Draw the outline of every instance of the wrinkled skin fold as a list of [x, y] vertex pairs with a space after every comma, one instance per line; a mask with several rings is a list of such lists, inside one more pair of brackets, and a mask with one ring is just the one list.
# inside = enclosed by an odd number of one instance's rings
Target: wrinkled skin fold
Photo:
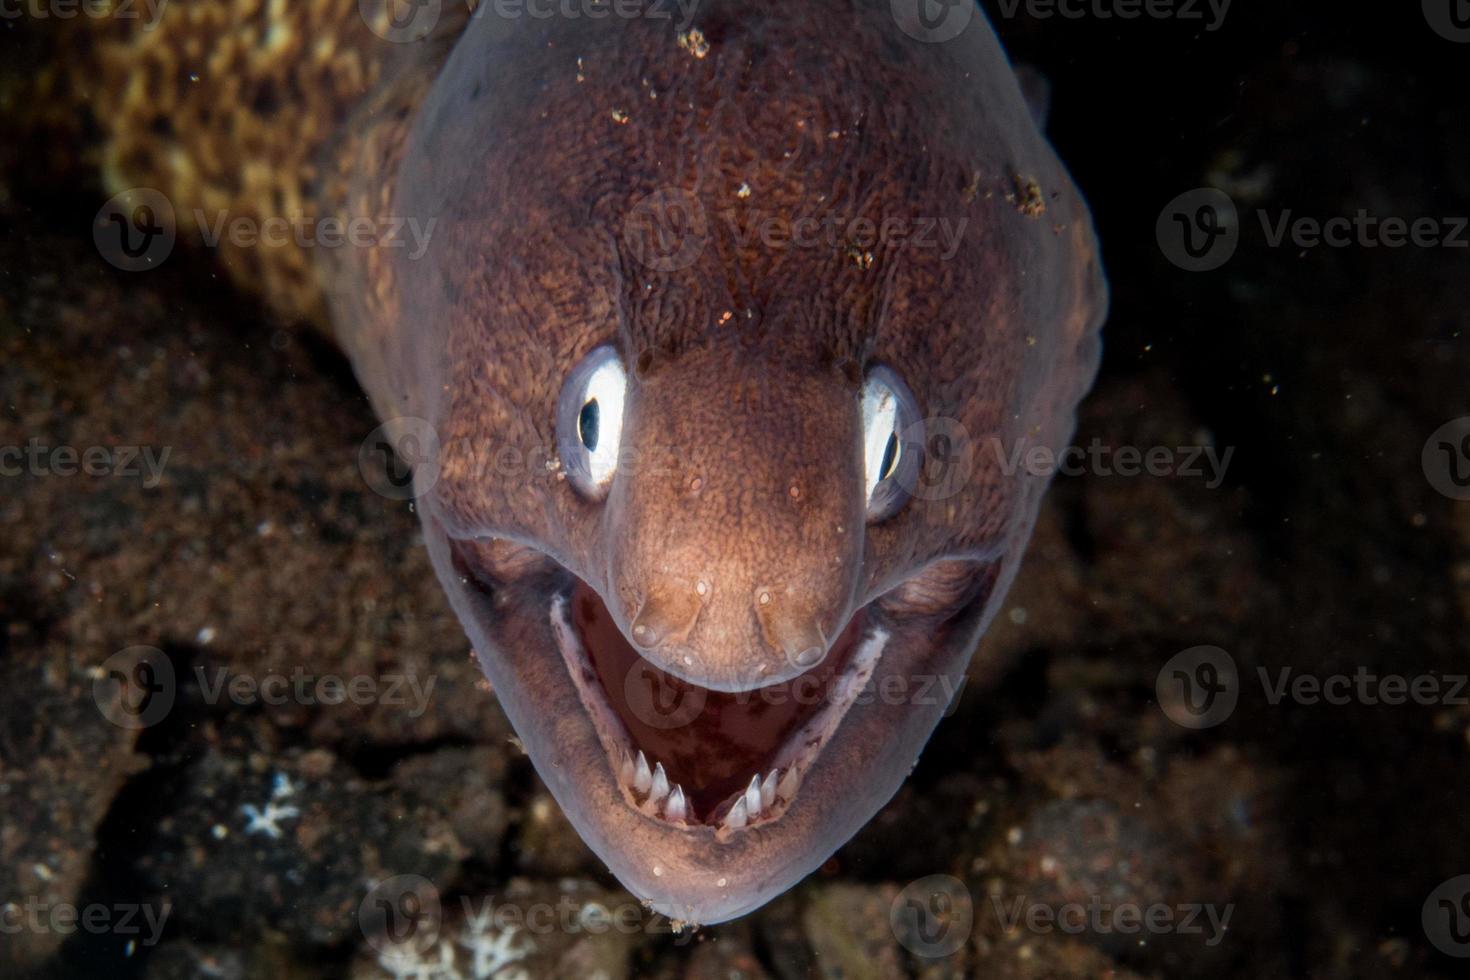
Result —
[[[1087, 208], [1037, 127], [999, 45], [979, 12], [956, 39], [928, 44], [905, 33], [886, 2], [818, 0], [806, 4], [709, 2], [696, 9], [693, 40], [671, 19], [472, 18], [417, 111], [388, 200], [394, 213], [436, 229], [422, 258], [394, 255], [391, 329], [372, 333], [374, 349], [344, 341], [381, 416], [428, 420], [441, 445], [418, 502], [432, 563], [536, 769], [583, 838], [633, 892], [676, 920], [716, 923], [758, 908], [821, 864], [893, 796], [941, 716], [1023, 556], [1046, 480], [1005, 466], [1017, 444], [1063, 447], [1096, 368], [1106, 296]], [[563, 468], [557, 434], [558, 401], [569, 374], [590, 352], [612, 345], [628, 372], [621, 440], [627, 456], [600, 497], [580, 491]], [[869, 521], [860, 398], [875, 364], [904, 380], [925, 422], [903, 450], [925, 455], [900, 508]], [[649, 202], [676, 202], [674, 224], [648, 231]], [[836, 228], [833, 235], [782, 235], [798, 227]], [[649, 721], [645, 692], [668, 701]]]

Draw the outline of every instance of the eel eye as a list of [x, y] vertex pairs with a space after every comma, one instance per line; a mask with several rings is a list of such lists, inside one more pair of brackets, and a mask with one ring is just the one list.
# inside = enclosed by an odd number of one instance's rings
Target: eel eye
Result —
[[578, 491], [593, 499], [603, 498], [611, 483], [618, 464], [627, 381], [621, 360], [615, 348], [605, 345], [592, 350], [570, 373], [560, 395], [557, 412], [557, 441], [563, 469]]
[[880, 365], [870, 371], [862, 393], [861, 407], [863, 427], [866, 502], [869, 522], [877, 522], [895, 514], [907, 500], [917, 471], [919, 445], [913, 438], [913, 426], [919, 419], [917, 405], [909, 389], [892, 369]]

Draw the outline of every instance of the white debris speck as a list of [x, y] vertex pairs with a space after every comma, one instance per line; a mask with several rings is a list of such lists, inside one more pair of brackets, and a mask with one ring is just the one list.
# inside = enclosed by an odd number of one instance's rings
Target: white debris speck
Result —
[[279, 821], [300, 816], [299, 810], [294, 806], [279, 806], [274, 802], [268, 802], [262, 810], [250, 804], [242, 805], [241, 812], [249, 819], [244, 831], [247, 835], [261, 833], [275, 839], [283, 837]]
[[521, 931], [516, 928], [508, 928], [503, 931], [493, 930], [491, 917], [488, 911], [483, 911], [465, 921], [466, 930], [459, 940], [460, 945], [470, 951], [472, 957], [471, 976], [479, 980], [513, 980], [517, 976], [525, 976], [525, 970], [518, 968], [514, 970], [507, 969], [535, 951], [536, 945], [528, 936], [523, 944], [515, 943]]
[[579, 909], [579, 920], [583, 927], [592, 930], [603, 930], [607, 925], [611, 924], [612, 918], [608, 909], [601, 902], [589, 901]]
[[464, 975], [459, 972], [455, 960], [455, 952], [448, 940], [441, 940], [434, 949], [437, 953], [437, 959], [428, 958], [411, 944], [397, 944], [379, 954], [378, 963], [392, 977], [404, 980], [464, 980]]

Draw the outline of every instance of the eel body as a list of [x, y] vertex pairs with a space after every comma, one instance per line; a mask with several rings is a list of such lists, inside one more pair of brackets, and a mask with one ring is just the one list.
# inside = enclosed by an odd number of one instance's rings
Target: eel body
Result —
[[418, 467], [418, 510], [438, 576], [537, 770], [578, 831], [630, 890], [676, 920], [715, 923], [757, 908], [819, 866], [895, 793], [964, 676], [973, 648], [1016, 574], [1047, 479], [1008, 464], [1020, 446], [1063, 447], [1097, 366], [1106, 292], [1087, 208], [1035, 122], [1002, 49], [978, 9], [955, 36], [934, 36], [917, 3], [859, 0], [609, 4], [467, 6], [350, 0], [174, 2], [148, 30], [111, 23], [77, 37], [81, 109], [94, 117], [108, 189], [157, 188], [180, 214], [357, 218], [425, 232], [421, 249], [385, 240], [347, 248], [218, 244], [219, 261], [287, 316], [324, 324], [348, 354], [378, 414], [397, 436], [426, 425], [435, 451]]

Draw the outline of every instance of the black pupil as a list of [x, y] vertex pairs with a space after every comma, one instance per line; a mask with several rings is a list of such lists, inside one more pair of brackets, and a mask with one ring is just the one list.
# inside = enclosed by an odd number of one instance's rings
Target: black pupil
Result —
[[589, 452], [596, 452], [599, 439], [600, 409], [596, 399], [591, 399], [582, 407], [578, 420], [578, 431], [582, 442]]
[[880, 468], [880, 480], [889, 478], [895, 468], [899, 443], [895, 432], [890, 436], [885, 448], [884, 454]]

